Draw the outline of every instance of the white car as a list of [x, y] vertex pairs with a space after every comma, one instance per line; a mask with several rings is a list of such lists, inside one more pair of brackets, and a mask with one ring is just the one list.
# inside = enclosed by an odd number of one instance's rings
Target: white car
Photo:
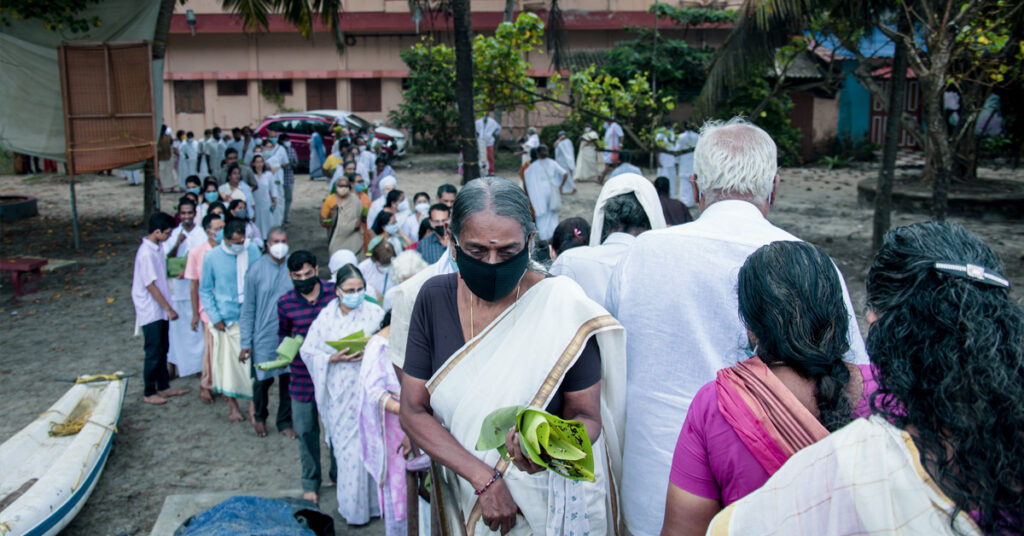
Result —
[[395, 147], [394, 152], [395, 156], [404, 156], [406, 152], [407, 142], [405, 135], [400, 131], [396, 129], [384, 126], [379, 126], [351, 112], [339, 110], [314, 110], [306, 113], [326, 116], [342, 120], [351, 127], [357, 130], [361, 128], [369, 130], [371, 127], [377, 133], [392, 139], [395, 143]]

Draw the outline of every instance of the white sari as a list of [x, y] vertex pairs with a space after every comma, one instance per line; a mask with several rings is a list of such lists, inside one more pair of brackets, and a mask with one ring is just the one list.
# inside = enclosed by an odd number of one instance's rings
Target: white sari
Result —
[[[427, 383], [432, 408], [444, 427], [479, 459], [502, 472], [504, 480], [522, 513], [510, 534], [614, 534], [619, 522], [615, 484], [620, 473], [625, 401], [625, 332], [621, 325], [569, 278], [555, 277], [540, 281], [482, 331], [446, 361]], [[495, 409], [522, 404], [543, 408], [550, 402], [565, 374], [579, 358], [587, 341], [595, 335], [600, 348], [602, 369], [601, 392], [602, 433], [593, 446], [596, 483], [573, 482], [546, 470], [531, 476], [501, 459], [497, 451], [474, 451], [484, 418]], [[467, 535], [492, 533], [483, 522], [472, 484], [435, 463], [435, 481], [440, 485], [442, 513], [447, 529], [458, 535], [461, 523]]]
[[[919, 452], [910, 436], [878, 415], [865, 419], [859, 419], [816, 443], [797, 452], [759, 489], [729, 506], [714, 518], [708, 530], [710, 536], [759, 534], [843, 536], [875, 534], [952, 535], [949, 516], [955, 505], [937, 486], [921, 465]], [[956, 526], [962, 534], [982, 534], [965, 511], [956, 517]]]
[[337, 352], [326, 342], [338, 340], [361, 330], [367, 335], [376, 333], [383, 315], [383, 309], [366, 301], [346, 315], [340, 310], [339, 299], [335, 298], [324, 307], [310, 327], [300, 351], [301, 357], [308, 370], [314, 386], [314, 395], [327, 442], [332, 446], [338, 469], [337, 496], [339, 512], [349, 525], [358, 525], [368, 523], [372, 514], [379, 513], [376, 490], [364, 465], [359, 428], [359, 403], [361, 399], [361, 388], [359, 383], [360, 361], [330, 363], [330, 356]]

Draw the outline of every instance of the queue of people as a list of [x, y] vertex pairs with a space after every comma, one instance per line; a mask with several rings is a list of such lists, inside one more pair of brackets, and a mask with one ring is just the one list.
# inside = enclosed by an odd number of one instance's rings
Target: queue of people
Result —
[[[606, 168], [592, 219], [558, 220], [557, 199], [584, 162], [569, 170], [537, 145], [524, 184], [492, 176], [438, 189], [434, 205], [423, 191], [408, 200], [393, 174], [377, 177], [358, 151], [337, 151], [326, 208], [332, 280], [320, 280], [320, 264], [310, 251], [289, 251], [287, 232], [277, 226], [266, 231], [266, 255], [246, 243], [245, 222], [206, 197], [201, 228], [195, 224], [196, 202], [179, 204], [179, 227], [169, 215], [156, 214], [137, 257], [133, 296], [146, 340], [146, 398], [154, 404], [176, 395], [162, 374], [168, 326], [189, 301], [168, 290], [159, 262], [189, 243], [183, 278], [193, 280], [191, 330], [203, 322], [206, 352], [178, 360], [201, 361], [201, 392], [256, 399], [256, 435], [266, 434], [266, 390], [276, 376], [290, 396], [278, 403], [277, 428], [298, 438], [304, 497], [317, 503], [322, 483], [319, 419], [333, 454], [329, 478], [337, 484], [339, 512], [353, 526], [381, 515], [390, 536], [407, 530], [406, 467], [429, 465], [433, 518], [450, 533], [551, 534], [997, 534], [1018, 532], [1024, 509], [1024, 456], [1020, 449], [1024, 312], [1011, 297], [1002, 264], [989, 247], [959, 225], [930, 222], [893, 229], [878, 252], [867, 276], [868, 335], [866, 345], [843, 276], [825, 252], [772, 224], [767, 217], [780, 193], [774, 141], [762, 129], [741, 119], [705, 124], [698, 137], [661, 132], [664, 147], [693, 143], [691, 173], [679, 180], [680, 164], [660, 160], [655, 183], [634, 172]], [[503, 451], [476, 449], [483, 421], [497, 409], [528, 405], [581, 424], [593, 449], [593, 481], [571, 480], [549, 470], [525, 451], [515, 426], [505, 433]], [[306, 338], [287, 371], [241, 379], [247, 365], [272, 359], [275, 343], [298, 334]], [[362, 332], [366, 348], [357, 352], [328, 344]], [[621, 132], [609, 125], [603, 147], [590, 132], [594, 151], [621, 143]], [[548, 270], [534, 260], [537, 240], [553, 262]], [[701, 214], [692, 221], [681, 191], [688, 190]], [[605, 151], [609, 163], [621, 168], [621, 153]]]

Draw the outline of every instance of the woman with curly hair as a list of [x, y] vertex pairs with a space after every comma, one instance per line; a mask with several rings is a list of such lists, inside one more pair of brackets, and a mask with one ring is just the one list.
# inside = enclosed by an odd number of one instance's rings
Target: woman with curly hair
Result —
[[703, 535], [715, 513], [763, 485], [792, 455], [855, 419], [870, 414], [869, 396], [876, 387], [870, 365], [855, 366], [842, 360], [849, 347], [849, 323], [840, 276], [826, 252], [806, 242], [779, 241], [763, 246], [749, 256], [739, 271], [737, 287], [740, 315], [746, 327], [751, 350], [757, 355], [717, 372], [717, 379], [700, 388], [689, 408], [674, 451], [662, 535]]
[[1011, 298], [1000, 260], [977, 236], [954, 224], [930, 222], [894, 229], [887, 234], [869, 272], [867, 282], [868, 351], [877, 371], [878, 390], [871, 401], [876, 415], [854, 422], [793, 456], [763, 487], [727, 508], [714, 519], [708, 534], [1019, 534], [1024, 520], [1024, 376], [1024, 310]]

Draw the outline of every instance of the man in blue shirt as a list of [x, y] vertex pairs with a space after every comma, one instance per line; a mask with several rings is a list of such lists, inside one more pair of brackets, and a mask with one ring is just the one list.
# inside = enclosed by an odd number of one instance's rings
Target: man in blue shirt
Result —
[[245, 275], [248, 270], [260, 257], [259, 250], [252, 244], [245, 246], [245, 220], [230, 218], [224, 229], [224, 239], [220, 246], [213, 248], [204, 256], [199, 292], [202, 304], [210, 319], [209, 328], [213, 337], [212, 354], [213, 390], [227, 397], [230, 412], [229, 420], [240, 423], [243, 419], [236, 398], [252, 400], [252, 385], [249, 372], [249, 366], [238, 359], [241, 353], [239, 318], [245, 298]]
[[276, 427], [279, 432], [291, 438], [296, 438], [292, 422], [288, 367], [264, 371], [259, 369], [255, 365], [278, 359], [278, 320], [277, 307], [279, 298], [293, 288], [286, 260], [289, 250], [287, 233], [282, 227], [275, 227], [269, 230], [266, 242], [269, 251], [254, 263], [245, 276], [245, 300], [242, 305], [240, 319], [241, 349], [239, 360], [245, 362], [251, 357], [253, 384], [254, 420], [253, 424], [256, 435], [263, 438], [266, 434], [266, 420], [269, 414], [268, 405], [269, 390], [275, 378], [279, 378]]
[[438, 261], [448, 247], [445, 225], [450, 221], [450, 209], [446, 204], [438, 203], [431, 206], [429, 210], [429, 215], [430, 225], [432, 232], [423, 237], [419, 242], [417, 246], [417, 250], [428, 264], [432, 264]]

